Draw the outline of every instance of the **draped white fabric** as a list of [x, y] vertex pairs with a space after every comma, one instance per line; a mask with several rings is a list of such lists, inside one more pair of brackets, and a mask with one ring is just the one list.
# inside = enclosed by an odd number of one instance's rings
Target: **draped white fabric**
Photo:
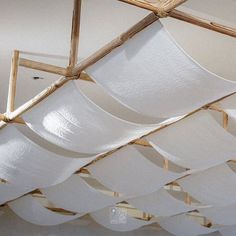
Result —
[[[150, 221], [139, 220], [128, 215], [125, 215], [123, 221], [112, 222], [112, 216], [114, 208], [109, 208], [109, 207], [90, 214], [91, 217], [99, 224], [109, 229], [116, 231], [122, 231], [120, 232], [131, 231], [137, 229], [145, 225], [147, 225], [152, 223], [154, 222]], [[116, 211], [118, 209], [117, 207]]]
[[229, 205], [222, 207], [214, 207], [199, 209], [199, 212], [214, 222], [214, 223], [224, 225], [236, 225], [236, 204], [232, 204], [234, 205]]
[[133, 147], [127, 146], [115, 152], [108, 157], [101, 160], [89, 166], [88, 165], [88, 170], [94, 178], [95, 178], [105, 186], [114, 191], [122, 194], [126, 196], [131, 196], [135, 197], [140, 195], [144, 195], [150, 193], [155, 192], [166, 184], [178, 178], [185, 173], [177, 173], [165, 170], [157, 165], [150, 161], [139, 152]]
[[236, 225], [232, 226], [225, 227], [219, 230], [221, 235], [224, 236], [232, 236], [236, 234]]
[[127, 200], [131, 205], [143, 211], [153, 215], [157, 217], [160, 216], [170, 216], [194, 210], [197, 207], [191, 206], [190, 206], [179, 200], [175, 198], [164, 189], [162, 189], [158, 191], [148, 195]]
[[147, 137], [147, 139], [154, 148], [166, 158], [179, 165], [192, 169], [205, 169], [217, 165], [222, 164], [227, 161], [233, 159], [236, 155], [236, 138], [229, 133], [219, 125], [207, 111], [200, 111], [178, 122]]
[[27, 187], [32, 187], [36, 188], [50, 186], [59, 183], [63, 181], [72, 175], [75, 171], [79, 169], [86, 164], [94, 159], [96, 157], [86, 158], [71, 158], [58, 155], [40, 147], [40, 146], [34, 143], [22, 134], [14, 127], [11, 125], [7, 125], [0, 133], [0, 142], [1, 146], [0, 151], [0, 178], [1, 178], [13, 184], [21, 186], [22, 188]]
[[20, 217], [29, 222], [34, 224], [41, 225], [54, 225], [61, 224], [65, 222], [67, 222], [82, 216], [82, 215], [78, 214], [74, 215], [63, 215], [59, 213], [52, 212], [52, 211], [47, 209], [38, 202], [39, 201], [30, 195], [27, 195], [8, 203], [8, 205], [12, 211]]
[[0, 186], [0, 205], [5, 203], [6, 202], [21, 196], [26, 193], [31, 191], [35, 189], [32, 187], [24, 187], [20, 185], [16, 185], [8, 183], [1, 183]]
[[236, 91], [236, 83], [225, 80], [205, 70], [182, 51], [171, 37], [165, 30], [160, 22], [155, 22], [133, 37], [123, 45], [117, 48], [98, 62], [91, 66], [85, 71], [99, 84], [103, 86], [109, 93], [122, 103], [127, 106], [140, 113], [154, 117], [165, 118], [184, 114], [231, 93]]
[[56, 206], [61, 208], [75, 212], [84, 213], [96, 211], [98, 210], [114, 204], [118, 202], [122, 201], [122, 199], [118, 197], [113, 197], [105, 194], [94, 188], [84, 181], [80, 176], [76, 175], [72, 175], [69, 179], [62, 183], [51, 187], [42, 189], [42, 191], [46, 198]]
[[235, 94], [233, 95], [232, 95], [226, 98], [219, 102], [220, 109], [221, 107], [228, 115], [234, 119], [236, 119], [236, 94]]
[[236, 203], [236, 173], [232, 171], [232, 169], [228, 165], [224, 164], [186, 177], [178, 181], [181, 187], [193, 197], [203, 203], [215, 206], [223, 206], [232, 204]]
[[99, 107], [85, 96], [75, 85], [72, 80], [39, 104], [23, 115], [23, 117], [29, 127], [43, 137], [49, 141], [66, 149], [82, 153], [100, 153], [120, 146], [154, 129], [157, 125], [144, 126], [126, 121], [120, 119], [108, 113]]
[[201, 225], [196, 221], [195, 220], [190, 218], [188, 215], [184, 214], [180, 215], [159, 219], [158, 222], [162, 228], [171, 233], [177, 236], [195, 236], [204, 234], [208, 234], [217, 231], [217, 229], [213, 229], [205, 227]]

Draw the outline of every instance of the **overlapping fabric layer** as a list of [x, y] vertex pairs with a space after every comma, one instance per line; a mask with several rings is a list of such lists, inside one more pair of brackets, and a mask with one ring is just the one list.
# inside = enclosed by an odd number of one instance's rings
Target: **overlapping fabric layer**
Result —
[[223, 206], [230, 205], [236, 203], [236, 174], [226, 163], [221, 165], [217, 166], [201, 172], [188, 176], [178, 181], [181, 187], [193, 197], [203, 203], [208, 204], [214, 206]]
[[[119, 210], [119, 208], [105, 208], [103, 209], [98, 211], [90, 214], [91, 217], [99, 224], [107, 228], [115, 231], [119, 231], [123, 232], [130, 231], [137, 229], [145, 225], [147, 225], [153, 223], [152, 221], [146, 221], [137, 219], [127, 215], [125, 210], [122, 212], [122, 208]], [[112, 211], [116, 210], [114, 211], [121, 211], [119, 214], [120, 218], [115, 218], [117, 217], [112, 218], [112, 213], [117, 213]], [[122, 213], [123, 213], [124, 214], [122, 218]]]
[[19, 185], [22, 189], [26, 187], [29, 188], [36, 188], [50, 186], [62, 182], [71, 176], [75, 171], [79, 169], [86, 164], [94, 159], [95, 157], [87, 158], [71, 158], [58, 155], [45, 149], [34, 143], [25, 136], [18, 131], [15, 127], [11, 125], [7, 125], [0, 133], [0, 142], [1, 146], [0, 151], [0, 178], [5, 180], [11, 184], [15, 185]]
[[127, 143], [133, 139], [137, 138], [154, 129], [157, 125], [152, 125], [146, 126], [133, 123], [117, 118], [99, 107], [85, 96], [76, 86], [73, 81], [70, 81], [44, 101], [37, 105], [23, 116], [24, 119], [29, 127], [38, 134], [47, 140], [66, 149], [82, 153], [87, 153], [91, 154], [104, 152], [115, 148]]
[[[151, 193], [156, 191], [168, 183], [184, 175], [184, 173], [180, 173], [168, 171], [157, 165], [152, 162], [145, 157], [138, 151], [133, 147], [127, 146], [110, 155], [109, 158], [105, 158], [89, 166], [88, 165], [88, 170], [91, 174], [91, 175], [108, 188], [125, 196], [134, 197]], [[139, 171], [134, 171], [134, 168], [138, 170]]]
[[59, 213], [56, 213], [52, 211], [47, 209], [42, 205], [38, 201], [38, 200], [33, 197], [29, 195], [27, 195], [8, 203], [8, 205], [12, 211], [13, 211], [19, 216], [25, 220], [31, 223], [39, 225], [55, 225], [64, 223], [72, 220], [82, 216], [82, 214], [67, 215], [63, 215]]
[[166, 158], [177, 164], [190, 169], [204, 169], [221, 164], [229, 160], [233, 160], [236, 155], [236, 138], [229, 133], [219, 125], [207, 111], [200, 111], [166, 128], [161, 130], [154, 134], [147, 137], [147, 139], [154, 148]]
[[163, 228], [167, 231], [177, 236], [195, 236], [204, 234], [208, 234], [216, 231], [219, 229], [213, 229], [205, 227], [201, 225], [196, 221], [189, 216], [185, 214], [180, 214], [180, 215], [169, 217], [158, 220], [158, 222], [161, 226]]
[[228, 115], [234, 119], [236, 119], [236, 94], [232, 95], [219, 102], [220, 109], [221, 107]]
[[161, 23], [157, 21], [146, 28], [138, 34], [93, 65], [86, 70], [89, 75], [108, 92], [123, 104], [138, 112], [147, 116], [163, 118], [183, 115], [192, 111], [206, 104], [236, 91], [236, 83], [225, 80], [205, 70], [199, 65], [185, 54], [176, 44], [163, 27]]
[[113, 205], [118, 202], [122, 201], [122, 198], [107, 195], [89, 185], [89, 184], [78, 175], [73, 175], [66, 181], [62, 183], [48, 188], [42, 189], [42, 191], [46, 198], [56, 206], [64, 209], [69, 210], [74, 212], [85, 213], [93, 212], [106, 207]]

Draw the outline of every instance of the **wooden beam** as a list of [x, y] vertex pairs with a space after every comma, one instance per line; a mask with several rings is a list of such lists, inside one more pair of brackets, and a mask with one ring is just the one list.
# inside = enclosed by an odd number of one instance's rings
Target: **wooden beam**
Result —
[[72, 21], [71, 39], [70, 55], [69, 60], [69, 68], [73, 68], [77, 62], [78, 51], [79, 39], [80, 24], [81, 6], [81, 0], [74, 0], [74, 5]]
[[20, 58], [19, 61], [19, 66], [20, 66], [32, 69], [46, 72], [60, 75], [65, 76], [69, 76], [68, 72], [67, 72], [66, 68], [60, 67], [53, 65], [44, 63], [31, 60], [23, 58]]
[[232, 37], [236, 37], [236, 29], [231, 27], [225, 26], [221, 24], [214, 22], [198, 17], [176, 10], [174, 10], [170, 12], [169, 15], [170, 16], [176, 19], [190, 23], [207, 29], [224, 34]]
[[[236, 37], [236, 29], [231, 27], [226, 26], [215, 22], [195, 16], [172, 8], [166, 8], [165, 11], [168, 12], [168, 16], [172, 17], [176, 19], [190, 23], [210, 30], [227, 35], [232, 37]], [[141, 8], [152, 11], [153, 12], [158, 15], [160, 11], [160, 8], [153, 4], [154, 5], [134, 0], [117, 0], [119, 1], [127, 3], [135, 6]], [[179, 1], [179, 5], [186, 1]], [[176, 4], [173, 1], [173, 5]]]
[[228, 114], [224, 112], [222, 112], [223, 118], [223, 128], [226, 129], [228, 128]]
[[8, 93], [7, 106], [6, 111], [8, 112], [12, 112], [14, 109], [15, 103], [16, 89], [17, 77], [18, 71], [19, 55], [19, 51], [15, 50], [13, 53], [12, 61], [11, 63], [11, 67], [9, 83]]

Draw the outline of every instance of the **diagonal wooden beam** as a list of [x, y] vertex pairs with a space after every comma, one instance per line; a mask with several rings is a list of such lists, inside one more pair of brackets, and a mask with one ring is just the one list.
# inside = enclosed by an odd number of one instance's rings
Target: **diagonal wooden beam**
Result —
[[[227, 35], [232, 37], [236, 37], [236, 29], [231, 27], [226, 26], [209, 20], [198, 17], [172, 8], [172, 10], [169, 8], [168, 10], [166, 7], [165, 11], [169, 14], [162, 16], [169, 16], [176, 19], [202, 27], [213, 31]], [[160, 7], [150, 4], [143, 2], [145, 1], [131, 0], [117, 0], [140, 8], [141, 8], [152, 11], [153, 12], [160, 15]], [[179, 5], [184, 2], [179, 1]], [[174, 4], [174, 3], [175, 2], [171, 3]]]

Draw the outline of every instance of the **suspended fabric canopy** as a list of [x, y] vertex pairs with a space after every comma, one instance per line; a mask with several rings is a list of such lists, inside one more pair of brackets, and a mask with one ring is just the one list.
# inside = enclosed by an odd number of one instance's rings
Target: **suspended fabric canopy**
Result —
[[128, 41], [114, 50], [106, 56], [86, 70], [91, 77], [115, 98], [128, 107], [142, 114], [153, 117], [164, 118], [183, 115], [219, 98], [236, 91], [236, 83], [225, 80], [205, 70], [185, 53], [175, 42], [159, 21], [156, 21], [134, 36]]
[[45, 188], [41, 190], [48, 200], [58, 207], [75, 212], [83, 213], [87, 213], [96, 211], [103, 208], [114, 205], [114, 204], [123, 200], [123, 198], [116, 197], [103, 193], [99, 190], [96, 189], [91, 186], [84, 180], [80, 176], [76, 175], [72, 175], [69, 179], [62, 183], [48, 188]]
[[185, 214], [180, 214], [180, 215], [169, 217], [158, 220], [158, 222], [162, 228], [163, 228], [167, 231], [177, 236], [195, 236], [199, 235], [208, 234], [216, 231], [219, 229], [208, 228], [201, 225], [196, 221], [189, 216]]
[[[146, 225], [154, 223], [153, 221], [146, 221], [137, 219], [132, 217], [128, 215], [125, 209], [120, 208], [116, 207], [118, 208], [105, 208], [96, 212], [90, 214], [93, 220], [94, 220], [99, 224], [111, 230], [116, 231], [125, 232], [134, 230]], [[120, 218], [116, 219], [117, 218], [112, 219], [112, 213], [117, 213], [112, 211], [119, 211], [119, 214]], [[122, 214], [124, 214], [123, 216], [122, 218]]]
[[229, 205], [221, 207], [212, 207], [200, 209], [199, 210], [200, 213], [205, 216], [209, 219], [213, 221], [215, 223], [221, 225], [236, 225], [236, 204], [230, 205], [229, 203]]
[[128, 202], [133, 206], [143, 211], [153, 215], [157, 217], [164, 216], [171, 216], [190, 211], [191, 211], [197, 208], [196, 207], [188, 205], [172, 196], [168, 191], [163, 188], [158, 191], [144, 196], [131, 199], [128, 199]]
[[[121, 149], [114, 153], [109, 156], [109, 158], [105, 158], [87, 167], [92, 176], [105, 186], [110, 189], [116, 192], [120, 193], [124, 196], [134, 197], [154, 192], [161, 188], [166, 184], [184, 175], [185, 173], [172, 172], [164, 169], [155, 164], [142, 155], [138, 150], [131, 146], [127, 146]], [[133, 171], [134, 166], [138, 171]]]
[[147, 137], [147, 139], [154, 148], [167, 159], [181, 166], [192, 169], [204, 169], [221, 164], [236, 157], [236, 138], [225, 130], [222, 126], [220, 126], [212, 116], [206, 111], [200, 111], [158, 132]]
[[56, 213], [46, 208], [36, 199], [30, 195], [27, 195], [8, 203], [8, 205], [12, 211], [20, 217], [29, 222], [33, 224], [42, 225], [55, 225], [64, 223], [72, 220], [82, 216], [82, 215], [78, 214], [70, 215], [65, 215], [58, 213]]
[[[50, 186], [62, 182], [71, 176], [76, 171], [86, 164], [95, 159], [95, 157], [77, 158], [71, 158], [58, 155], [45, 149], [34, 143], [21, 133], [12, 125], [7, 125], [0, 133], [0, 141], [1, 145], [0, 152], [0, 178], [14, 185], [17, 185], [23, 189], [26, 188], [37, 188]], [[1, 193], [0, 194], [0, 200], [1, 198]]]
[[234, 95], [236, 94], [232, 95], [226, 98], [218, 103], [220, 108], [224, 110], [228, 115], [234, 119], [236, 119], [236, 105], [235, 107], [236, 101], [236, 95]]
[[160, 125], [141, 125], [122, 120], [110, 114], [99, 107], [85, 96], [76, 86], [73, 81], [69, 81], [66, 85], [22, 116], [29, 127], [38, 134], [50, 142], [62, 147], [76, 152], [94, 154], [101, 153], [116, 148], [157, 128]]
[[181, 187], [193, 197], [203, 203], [208, 204], [214, 206], [223, 206], [230, 205], [236, 203], [236, 174], [226, 163], [221, 165], [217, 166], [201, 172], [188, 176], [178, 181]]

